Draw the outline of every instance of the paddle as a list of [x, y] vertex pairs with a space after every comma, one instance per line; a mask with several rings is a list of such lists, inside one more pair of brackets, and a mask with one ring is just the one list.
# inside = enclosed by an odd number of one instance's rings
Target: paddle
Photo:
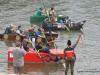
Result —
[[[36, 49], [35, 47], [32, 41], [32, 45], [34, 49], [35, 48], [35, 51]], [[35, 52], [37, 52], [40, 58], [41, 58], [41, 57], [38, 51]]]
[[[29, 37], [28, 32], [25, 31], [24, 33], [27, 39], [29, 40]], [[34, 45], [32, 40], [32, 45], [35, 49], [36, 50], [35, 46]], [[40, 58], [41, 58], [41, 57], [38, 52], [37, 52]], [[33, 39], [33, 38], [32, 37], [32, 39]]]
[[28, 40], [29, 38], [29, 36], [27, 31], [24, 31], [24, 35], [25, 35]]
[[43, 4], [44, 8], [47, 15], [48, 15], [47, 12], [46, 8], [45, 7], [44, 2]]
[[65, 25], [64, 25], [68, 31], [70, 31], [68, 27]]
[[[41, 30], [43, 34], [44, 37], [44, 33], [42, 29]], [[46, 36], [45, 38], [48, 44], [48, 42]]]
[[[51, 29], [49, 29], [49, 33], [52, 39], [53, 40], [51, 32]], [[56, 50], [56, 46], [54, 42], [54, 46]], [[57, 53], [57, 50], [56, 51]]]
[[56, 11], [57, 15], [58, 15], [58, 14], [54, 7], [52, 8]]

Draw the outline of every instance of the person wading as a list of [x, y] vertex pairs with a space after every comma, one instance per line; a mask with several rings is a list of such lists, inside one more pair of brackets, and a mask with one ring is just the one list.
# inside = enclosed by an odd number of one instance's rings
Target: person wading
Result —
[[22, 75], [23, 71], [24, 63], [24, 58], [23, 57], [26, 53], [26, 51], [25, 50], [20, 48], [20, 44], [21, 46], [20, 42], [17, 42], [16, 45], [16, 47], [12, 49], [13, 58], [14, 72], [16, 75]]
[[74, 50], [79, 41], [79, 40], [82, 35], [83, 34], [79, 34], [78, 40], [76, 42], [72, 47], [71, 45], [71, 41], [69, 39], [67, 43], [68, 47], [64, 49], [63, 62], [63, 64], [65, 59], [66, 70], [65, 68], [65, 75], [67, 75], [69, 67], [70, 64], [71, 71], [71, 75], [75, 74], [74, 73], [74, 67], [75, 59], [75, 55]]

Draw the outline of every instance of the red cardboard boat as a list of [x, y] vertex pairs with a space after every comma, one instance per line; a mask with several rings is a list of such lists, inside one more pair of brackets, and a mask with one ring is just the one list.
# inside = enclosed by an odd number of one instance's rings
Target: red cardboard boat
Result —
[[[63, 49], [50, 49], [50, 51], [54, 53], [58, 52], [58, 55], [52, 55], [48, 53], [44, 53], [40, 52], [37, 53], [33, 52], [27, 52], [27, 53], [24, 57], [24, 62], [27, 63], [39, 63], [37, 62], [42, 63], [54, 63], [59, 62], [62, 58], [63, 60]], [[8, 62], [13, 62], [13, 53], [12, 55], [11, 50], [15, 47], [9, 47], [8, 50]]]

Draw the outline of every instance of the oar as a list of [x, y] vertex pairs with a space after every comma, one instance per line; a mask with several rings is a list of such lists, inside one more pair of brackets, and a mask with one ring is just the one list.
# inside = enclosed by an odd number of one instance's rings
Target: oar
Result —
[[56, 11], [57, 15], [58, 15], [58, 14], [54, 7], [52, 8]]
[[25, 35], [28, 40], [29, 38], [29, 36], [27, 31], [24, 31], [24, 35]]
[[[41, 30], [43, 34], [44, 37], [44, 33], [42, 29]], [[48, 41], [46, 37], [45, 38], [48, 44]]]
[[[32, 45], [35, 50], [37, 49], [35, 47], [32, 41]], [[40, 54], [38, 53], [40, 52], [35, 51], [37, 52], [40, 58], [41, 58]]]
[[44, 2], [43, 4], [44, 8], [45, 8]]
[[64, 25], [68, 31], [70, 31], [68, 27], [65, 25]]
[[[49, 33], [52, 39], [53, 40], [51, 32], [51, 29], [49, 29]], [[56, 50], [56, 46], [54, 42], [54, 46]], [[56, 51], [57, 53], [57, 50]]]
[[44, 2], [43, 5], [45, 9], [46, 14], [47, 14], [48, 16], [47, 11], [45, 7]]
[[[27, 39], [29, 40], [29, 37], [28, 32], [25, 31], [24, 33]], [[32, 45], [35, 49], [36, 50], [35, 46], [34, 45], [32, 41]], [[40, 58], [41, 58], [41, 57], [38, 52], [37, 52]]]

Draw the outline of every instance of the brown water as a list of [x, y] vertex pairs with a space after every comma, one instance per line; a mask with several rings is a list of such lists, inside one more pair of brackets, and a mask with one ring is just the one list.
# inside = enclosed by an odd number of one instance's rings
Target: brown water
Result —
[[[2, 33], [4, 32], [6, 27], [10, 26], [10, 24], [17, 25], [15, 26], [22, 25], [27, 31], [28, 29], [32, 25], [30, 22], [30, 15], [35, 15], [37, 10], [38, 10], [39, 6], [44, 4], [47, 10], [50, 10], [50, 7], [53, 6], [60, 15], [68, 15], [71, 19], [76, 21], [82, 19], [86, 19], [87, 23], [86, 21], [85, 25], [84, 25], [82, 30], [72, 31], [69, 32], [69, 33], [66, 31], [55, 31], [58, 32], [60, 34], [56, 40], [55, 39], [55, 43], [58, 49], [63, 49], [66, 47], [66, 43], [69, 38], [72, 42], [73, 45], [76, 41], [80, 32], [83, 32], [83, 46], [81, 40], [79, 42], [76, 48], [75, 49], [76, 56], [77, 58], [75, 64], [74, 71], [74, 75], [99, 75], [100, 73], [100, 40], [100, 24], [99, 26], [100, 18], [100, 0], [76, 0], [78, 1], [72, 0], [53, 0], [55, 1], [49, 0], [27, 0], [0, 0], [0, 33]], [[25, 63], [24, 72], [24, 74], [39, 75], [64, 75], [64, 68], [62, 64], [62, 63], [49, 64], [39, 63]], [[15, 42], [17, 41], [8, 40], [10, 41], [2, 40], [1, 38], [0, 43], [0, 73], [14, 73], [13, 70], [13, 64], [11, 63], [7, 63], [8, 51], [8, 47], [15, 46]], [[35, 24], [39, 27], [40, 27], [40, 23], [33, 23]], [[52, 48], [54, 48], [54, 47], [52, 43]], [[8, 66], [10, 70], [7, 70]], [[70, 70], [69, 73], [68, 75], [70, 75]], [[45, 47], [45, 44], [44, 45]]]

